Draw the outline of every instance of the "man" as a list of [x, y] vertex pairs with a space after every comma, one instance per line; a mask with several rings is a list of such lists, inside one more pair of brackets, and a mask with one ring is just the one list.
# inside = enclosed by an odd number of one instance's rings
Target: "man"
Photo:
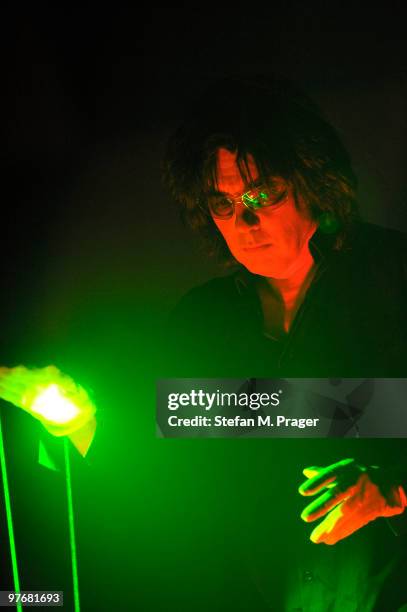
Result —
[[[187, 118], [171, 139], [164, 167], [165, 179], [173, 195], [181, 204], [184, 218], [206, 240], [207, 252], [218, 254], [224, 265], [235, 268], [236, 274], [214, 280], [187, 294], [173, 316], [180, 353], [188, 346], [199, 346], [203, 369], [218, 374], [220, 363], [234, 374], [275, 376], [404, 376], [406, 350], [406, 277], [407, 245], [404, 234], [360, 223], [356, 200], [356, 182], [348, 156], [334, 130], [310, 101], [291, 85], [279, 79], [229, 80], [213, 84], [213, 89], [194, 104]], [[209, 355], [204, 350], [210, 345], [217, 348]], [[196, 317], [201, 317], [201, 325], [196, 325]]]
[[[228, 78], [215, 82], [191, 107], [180, 127], [171, 137], [164, 165], [164, 178], [174, 198], [180, 203], [185, 221], [205, 239], [207, 253], [216, 254], [232, 272], [191, 290], [177, 306], [171, 318], [168, 340], [172, 358], [165, 368], [166, 376], [195, 377], [406, 377], [407, 243], [403, 234], [362, 223], [358, 213], [355, 178], [348, 155], [335, 132], [312, 101], [282, 78]], [[312, 467], [303, 470], [308, 480], [299, 488], [302, 495], [320, 495], [303, 511], [302, 518], [310, 522], [325, 517], [310, 536], [313, 542], [335, 544], [377, 517], [402, 514], [407, 504], [407, 470], [391, 468], [394, 458], [377, 442], [378, 461], [387, 455], [387, 468], [367, 467], [364, 463], [349, 459], [334, 462], [326, 468]], [[368, 455], [360, 439], [356, 452]]]

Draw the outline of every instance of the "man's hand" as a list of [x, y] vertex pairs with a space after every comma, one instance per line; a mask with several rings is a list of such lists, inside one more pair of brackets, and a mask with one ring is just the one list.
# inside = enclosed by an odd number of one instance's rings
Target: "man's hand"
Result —
[[47, 387], [50, 384], [58, 384], [70, 386], [71, 388], [75, 387], [74, 381], [54, 366], [49, 366], [41, 368], [31, 369], [21, 365], [13, 368], [0, 368], [0, 397], [18, 407], [26, 410], [32, 395], [36, 393], [39, 389]]
[[59, 436], [72, 434], [94, 420], [95, 407], [84, 389], [75, 383], [72, 378], [61, 372], [54, 366], [35, 369], [29, 369], [24, 366], [19, 366], [14, 368], [0, 368], [0, 397], [30, 413], [33, 417], [39, 420], [50, 433]]
[[402, 513], [407, 505], [406, 493], [398, 483], [388, 482], [385, 470], [374, 466], [366, 467], [358, 464], [352, 459], [345, 459], [326, 467], [312, 467], [303, 469], [303, 473], [308, 479], [299, 488], [299, 493], [304, 496], [313, 496], [321, 492], [318, 498], [313, 501], [302, 511], [301, 518], [308, 523], [325, 516], [324, 520], [318, 524], [311, 534], [310, 539], [315, 543], [335, 544], [378, 517], [389, 517]]

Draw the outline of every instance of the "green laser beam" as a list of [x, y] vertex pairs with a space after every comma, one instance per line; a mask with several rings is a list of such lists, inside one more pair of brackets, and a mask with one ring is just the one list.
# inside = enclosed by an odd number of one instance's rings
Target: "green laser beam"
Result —
[[79, 584], [78, 577], [78, 573], [77, 556], [74, 523], [72, 488], [69, 452], [69, 441], [65, 436], [64, 441], [64, 455], [65, 463], [66, 485], [68, 512], [69, 534], [71, 553], [72, 577], [74, 601], [74, 612], [80, 612]]
[[[15, 593], [20, 593], [20, 586], [18, 568], [16, 549], [15, 542], [11, 506], [11, 501], [7, 473], [3, 436], [1, 418], [0, 419], [0, 457], [1, 471], [3, 483], [4, 494], [6, 514], [6, 518], [8, 530], [12, 567], [12, 571], [14, 588]], [[17, 602], [16, 606], [18, 612], [24, 609], [21, 602]]]

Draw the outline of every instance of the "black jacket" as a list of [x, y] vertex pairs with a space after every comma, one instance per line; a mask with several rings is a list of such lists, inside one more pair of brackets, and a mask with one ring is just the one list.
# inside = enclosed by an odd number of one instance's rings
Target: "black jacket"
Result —
[[407, 241], [403, 233], [367, 224], [360, 224], [353, 232], [348, 245], [343, 251], [332, 251], [332, 237], [317, 232], [309, 245], [319, 267], [314, 280], [294, 321], [287, 338], [279, 343], [264, 337], [262, 311], [254, 285], [254, 276], [243, 269], [229, 276], [216, 278], [186, 294], [172, 313], [167, 339], [167, 347], [171, 358], [166, 360], [167, 376], [231, 377], [406, 377], [407, 367]]
[[[310, 244], [311, 251], [318, 265], [318, 271], [286, 339], [279, 342], [268, 339], [264, 334], [262, 309], [254, 285], [255, 276], [242, 269], [229, 276], [216, 278], [188, 292], [174, 309], [169, 321], [162, 377], [199, 378], [331, 378], [407, 378], [407, 239], [404, 233], [368, 224], [359, 224], [354, 230], [345, 249], [339, 252], [332, 249], [333, 237], [316, 232]], [[382, 465], [397, 466], [402, 472], [397, 479], [407, 488], [407, 469], [404, 440], [399, 440], [395, 448], [395, 440], [370, 441], [358, 439], [356, 447], [343, 439], [343, 452], [358, 456], [362, 462], [377, 461]], [[403, 515], [402, 520], [394, 520], [397, 531], [406, 532], [407, 516]], [[298, 452], [298, 440], [284, 441], [288, 445]]]

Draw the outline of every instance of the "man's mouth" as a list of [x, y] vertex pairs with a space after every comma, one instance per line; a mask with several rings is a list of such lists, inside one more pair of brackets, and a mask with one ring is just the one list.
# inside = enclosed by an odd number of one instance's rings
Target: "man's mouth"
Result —
[[271, 246], [272, 246], [271, 243], [262, 243], [264, 244], [254, 245], [248, 245], [241, 247], [243, 251], [247, 251], [248, 252], [265, 250]]

